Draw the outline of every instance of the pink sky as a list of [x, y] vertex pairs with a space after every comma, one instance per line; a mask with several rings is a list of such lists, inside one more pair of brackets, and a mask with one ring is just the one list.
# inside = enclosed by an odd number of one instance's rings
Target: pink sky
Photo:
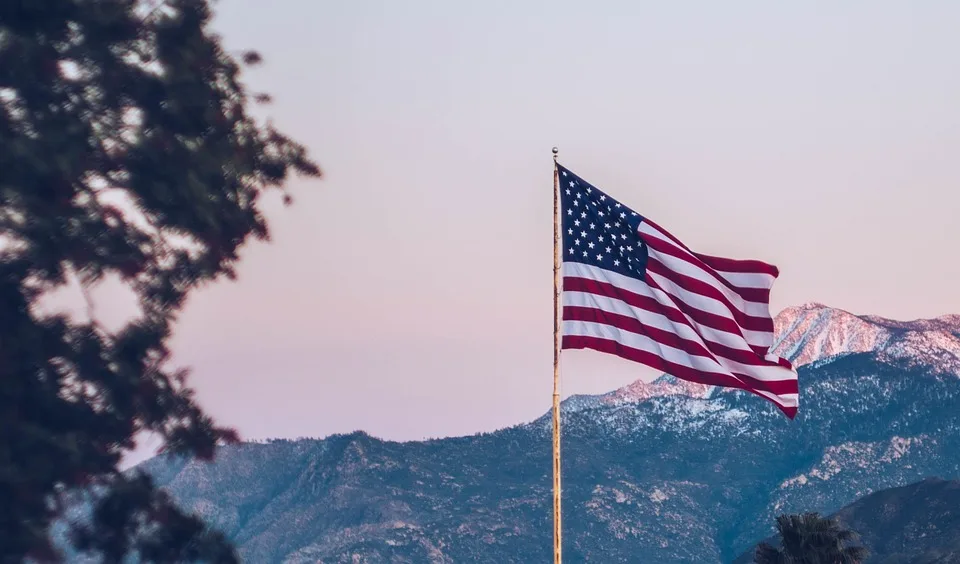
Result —
[[[178, 362], [194, 366], [193, 382], [205, 407], [247, 438], [318, 436], [361, 429], [389, 439], [415, 439], [491, 430], [535, 418], [549, 409], [552, 367], [552, 146], [559, 145], [562, 163], [704, 253], [770, 261], [782, 269], [773, 293], [775, 310], [809, 301], [906, 320], [960, 311], [960, 221], [960, 71], [958, 67], [960, 4], [925, 2], [613, 2], [285, 1], [234, 0], [220, 3], [217, 26], [232, 49], [257, 48], [268, 63], [248, 76], [251, 86], [274, 94], [270, 117], [309, 146], [327, 176], [320, 182], [294, 182], [295, 207], [274, 207], [273, 244], [248, 247], [237, 283], [224, 282], [195, 295], [182, 319], [175, 344]], [[651, 372], [598, 353], [575, 351], [564, 355], [564, 393], [603, 393]]]

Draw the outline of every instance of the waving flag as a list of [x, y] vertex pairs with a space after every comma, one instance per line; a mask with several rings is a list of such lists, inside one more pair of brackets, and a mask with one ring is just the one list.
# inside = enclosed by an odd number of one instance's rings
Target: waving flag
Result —
[[562, 245], [562, 349], [591, 349], [620, 356], [688, 381], [746, 390], [770, 400], [792, 420], [798, 410], [798, 378], [789, 361], [768, 353], [773, 341], [774, 324], [769, 309], [770, 290], [779, 273], [776, 267], [759, 261], [721, 258], [695, 253], [659, 225], [631, 210], [558, 164]]

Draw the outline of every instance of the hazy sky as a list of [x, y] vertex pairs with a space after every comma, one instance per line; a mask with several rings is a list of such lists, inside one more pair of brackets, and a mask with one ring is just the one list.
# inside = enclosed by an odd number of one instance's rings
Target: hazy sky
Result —
[[[295, 207], [274, 209], [273, 244], [248, 247], [237, 283], [224, 282], [195, 295], [181, 321], [175, 345], [178, 361], [192, 366], [200, 400], [220, 421], [237, 426], [245, 438], [315, 436], [361, 429], [390, 439], [410, 439], [491, 430], [537, 417], [549, 409], [552, 368], [552, 145], [560, 146], [561, 163], [668, 229], [699, 252], [774, 262], [782, 271], [773, 293], [775, 309], [815, 300], [852, 311], [908, 319], [960, 312], [960, 221], [960, 34], [960, 3], [911, 1], [785, 2], [418, 1], [229, 0], [220, 2], [217, 24], [231, 49], [260, 49], [268, 64], [247, 76], [251, 85], [275, 95], [269, 113], [278, 125], [308, 145], [326, 173], [323, 181], [294, 183]], [[598, 352], [564, 353], [564, 394], [606, 392], [651, 372]]]

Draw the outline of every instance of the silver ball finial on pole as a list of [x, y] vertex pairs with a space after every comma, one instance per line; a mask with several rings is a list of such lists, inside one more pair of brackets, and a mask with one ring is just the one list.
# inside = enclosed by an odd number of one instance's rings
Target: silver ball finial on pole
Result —
[[552, 149], [552, 152], [554, 160], [557, 160], [559, 150], [558, 147], [554, 146]]

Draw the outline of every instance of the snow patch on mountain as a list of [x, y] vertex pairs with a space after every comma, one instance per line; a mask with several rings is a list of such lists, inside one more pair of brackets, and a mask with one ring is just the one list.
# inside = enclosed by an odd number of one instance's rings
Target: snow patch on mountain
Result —
[[808, 471], [786, 480], [780, 484], [779, 489], [788, 489], [794, 487], [805, 486], [815, 480], [826, 481], [846, 470], [854, 469], [863, 470], [897, 461], [910, 453], [912, 449], [918, 448], [931, 440], [925, 436], [907, 438], [895, 436], [884, 442], [848, 442], [827, 448], [820, 461]]
[[773, 353], [788, 359], [796, 366], [808, 364], [814, 361], [839, 355], [876, 350], [886, 344], [892, 335], [882, 327], [842, 310], [826, 307], [820, 304], [807, 304], [785, 309], [774, 320], [776, 338], [772, 349]]
[[922, 319], [911, 321], [898, 321], [870, 315], [863, 315], [861, 318], [876, 324], [893, 329], [904, 329], [918, 331], [942, 331], [955, 334], [960, 334], [960, 315], [947, 315], [931, 319]]
[[657, 397], [682, 396], [699, 399], [709, 398], [714, 387], [673, 378], [662, 377], [650, 383], [639, 380], [604, 396], [605, 403], [612, 404], [617, 404], [626, 402], [637, 403]]
[[881, 350], [881, 356], [893, 359], [905, 360], [911, 365], [923, 364], [931, 366], [935, 373], [943, 374], [948, 373], [960, 376], [960, 335], [939, 330], [923, 331], [910, 331]]
[[[676, 551], [673, 555], [677, 562], [720, 561], [720, 550], [716, 543], [710, 517], [715, 508], [702, 505], [701, 498], [709, 488], [703, 484], [686, 481], [670, 481], [654, 482], [640, 485], [621, 480], [611, 484], [599, 484], [594, 487], [590, 498], [585, 504], [588, 515], [605, 529], [604, 533], [622, 542], [641, 540], [645, 546], [656, 547], [661, 550]], [[689, 550], [688, 546], [697, 546], [697, 553]]]
[[842, 355], [874, 351], [882, 358], [905, 362], [909, 365], [929, 365], [935, 373], [960, 375], [960, 316], [954, 315], [905, 322], [886, 319], [876, 316], [860, 316], [820, 304], [812, 303], [785, 309], [775, 319], [776, 340], [772, 351], [799, 366]]

